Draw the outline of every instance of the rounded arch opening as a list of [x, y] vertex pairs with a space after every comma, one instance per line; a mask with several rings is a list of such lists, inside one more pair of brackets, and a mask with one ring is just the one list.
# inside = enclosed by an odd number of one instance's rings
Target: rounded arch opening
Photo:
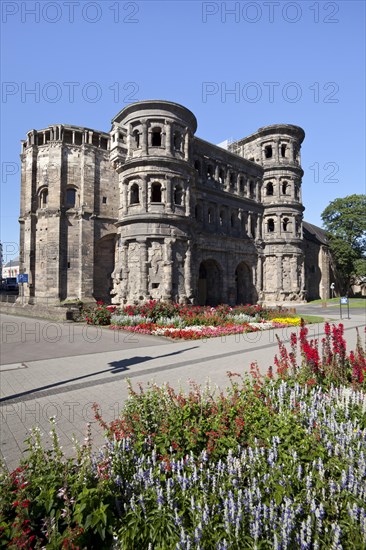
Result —
[[198, 286], [198, 301], [199, 305], [206, 305], [215, 306], [221, 303], [222, 299], [222, 283], [223, 279], [222, 274], [222, 268], [216, 260], [212, 259], [209, 259], [202, 261], [199, 267]]

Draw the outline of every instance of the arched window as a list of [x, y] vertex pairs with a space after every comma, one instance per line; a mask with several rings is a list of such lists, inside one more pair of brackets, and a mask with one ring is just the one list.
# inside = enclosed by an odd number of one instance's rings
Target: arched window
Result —
[[156, 203], [161, 203], [162, 201], [162, 188], [161, 184], [156, 182], [157, 183], [153, 183], [151, 189], [151, 202]]
[[174, 193], [174, 204], [182, 206], [183, 204], [183, 189], [181, 185], [179, 184], [175, 186]]
[[284, 218], [282, 222], [283, 231], [285, 232], [288, 231], [289, 227], [289, 220], [288, 218]]
[[273, 196], [274, 192], [273, 183], [271, 182], [269, 182], [266, 187], [266, 195], [269, 196]]
[[140, 146], [140, 134], [138, 130], [137, 129], [133, 131], [133, 136], [135, 143], [136, 148], [139, 148]]
[[281, 157], [286, 158], [286, 151], [287, 145], [285, 144], [281, 144]]
[[213, 177], [213, 167], [210, 165], [208, 165], [207, 168], [207, 179], [212, 179]]
[[282, 184], [282, 194], [287, 195], [288, 193], [288, 186], [289, 188], [288, 182], [284, 181]]
[[68, 188], [66, 191], [66, 204], [67, 208], [74, 208], [76, 204], [76, 190], [73, 188]]
[[299, 189], [298, 185], [295, 185], [294, 191], [295, 199], [295, 200], [299, 200]]
[[268, 218], [267, 225], [267, 231], [270, 232], [274, 232], [275, 228], [274, 220], [271, 217], [269, 220]]
[[153, 128], [151, 138], [151, 145], [154, 147], [160, 147], [162, 143], [161, 128], [159, 127], [155, 127], [157, 128]]
[[48, 203], [48, 189], [43, 189], [40, 194], [39, 199], [39, 207], [42, 208], [46, 208]]
[[176, 131], [173, 136], [173, 145], [175, 150], [181, 151], [182, 147], [182, 135], [180, 132]]
[[130, 194], [130, 204], [137, 204], [140, 202], [139, 197], [139, 188], [138, 184], [134, 183], [131, 187]]
[[268, 158], [272, 158], [272, 147], [271, 145], [267, 145], [264, 150], [265, 154], [265, 158], [268, 159]]
[[208, 210], [208, 223], [213, 223], [213, 211], [210, 207]]
[[250, 198], [253, 199], [254, 197], [255, 185], [253, 181], [250, 181], [249, 191], [250, 193]]
[[242, 194], [244, 191], [244, 179], [241, 177], [239, 181], [239, 190]]
[[235, 176], [234, 172], [231, 172], [229, 180], [230, 186], [231, 187], [233, 187], [235, 183]]
[[224, 170], [220, 169], [219, 172], [219, 182], [220, 184], [224, 184]]
[[224, 210], [220, 210], [219, 217], [219, 223], [221, 227], [223, 227], [225, 222], [225, 214]]
[[201, 164], [199, 160], [195, 160], [194, 165], [195, 170], [200, 174], [201, 172]]

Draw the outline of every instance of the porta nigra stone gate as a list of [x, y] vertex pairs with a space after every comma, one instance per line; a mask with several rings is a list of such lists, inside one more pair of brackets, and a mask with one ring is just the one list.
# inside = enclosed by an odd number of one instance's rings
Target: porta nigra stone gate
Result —
[[30, 131], [22, 143], [21, 224], [21, 272], [29, 274], [29, 282], [22, 291], [28, 303], [58, 303], [64, 300], [102, 300], [116, 304], [127, 304], [154, 299], [204, 305], [300, 301], [310, 297], [327, 297], [330, 284], [328, 246], [321, 230], [304, 222], [301, 192], [302, 171], [300, 160], [300, 150], [305, 132], [299, 127], [286, 124], [270, 125], [224, 148], [209, 143], [195, 136], [197, 121], [192, 112], [177, 103], [157, 100], [140, 102], [126, 106], [113, 119], [110, 133], [70, 125], [52, 125], [45, 129]]

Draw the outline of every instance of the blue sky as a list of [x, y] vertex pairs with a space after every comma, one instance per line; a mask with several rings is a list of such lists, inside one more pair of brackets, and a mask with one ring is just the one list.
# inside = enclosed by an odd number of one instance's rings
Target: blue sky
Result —
[[96, 2], [86, 0], [18, 2], [2, 0], [2, 7], [1, 190], [1, 239], [7, 259], [17, 252], [20, 181], [19, 162], [20, 142], [31, 128], [42, 128], [54, 123], [68, 123], [109, 131], [111, 118], [127, 104], [133, 101], [152, 98], [166, 99], [180, 103], [191, 109], [198, 119], [198, 136], [214, 143], [228, 139], [239, 139], [254, 132], [261, 126], [277, 123], [299, 124], [307, 133], [302, 148], [304, 217], [307, 221], [321, 226], [321, 213], [331, 200], [354, 193], [365, 193], [364, 169], [365, 165], [365, 5], [364, 1], [314, 2], [249, 1], [237, 2], [164, 1], [130, 2], [111, 0]]

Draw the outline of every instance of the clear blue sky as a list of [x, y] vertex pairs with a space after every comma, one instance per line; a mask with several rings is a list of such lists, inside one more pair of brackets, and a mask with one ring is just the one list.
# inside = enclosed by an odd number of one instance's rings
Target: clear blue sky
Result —
[[[1, 239], [10, 260], [12, 247], [9, 243], [19, 243], [18, 223], [20, 184], [19, 158], [20, 142], [31, 128], [40, 129], [54, 123], [69, 123], [109, 131], [111, 118], [130, 101], [157, 98], [179, 102], [192, 110], [199, 121], [196, 135], [217, 144], [228, 138], [239, 139], [254, 132], [261, 126], [277, 123], [293, 123], [304, 128], [306, 136], [302, 149], [304, 214], [307, 221], [321, 226], [320, 214], [331, 200], [354, 193], [365, 193], [365, 3], [361, 1], [319, 2], [309, 1], [287, 2], [202, 2], [198, 1], [130, 2], [111, 0], [91, 2], [85, 0], [20, 2], [2, 0], [2, 45], [1, 152], [2, 170], [1, 193]], [[33, 89], [37, 94], [26, 93]]]

